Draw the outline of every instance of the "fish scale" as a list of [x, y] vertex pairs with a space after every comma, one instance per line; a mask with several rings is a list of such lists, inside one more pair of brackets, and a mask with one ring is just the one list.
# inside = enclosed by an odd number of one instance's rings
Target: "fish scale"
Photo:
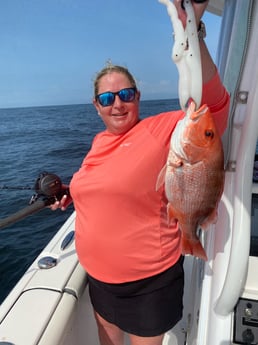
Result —
[[[167, 183], [166, 190], [168, 190], [167, 198], [174, 207], [172, 208], [179, 210], [184, 209], [185, 214], [189, 217], [194, 217], [196, 212], [201, 212], [205, 216], [212, 207], [212, 209], [216, 206], [216, 202], [217, 196], [215, 199], [212, 194], [212, 189], [206, 189], [202, 188], [207, 184], [207, 181], [211, 175], [209, 170], [205, 170], [205, 166], [201, 169], [199, 164], [192, 166], [185, 164], [179, 173], [172, 173], [166, 182]], [[186, 198], [185, 192], [195, 195], [194, 203], [192, 198]], [[205, 202], [203, 201], [208, 199], [214, 202], [213, 205], [209, 202], [209, 208]], [[173, 190], [173, 193], [170, 192]]]

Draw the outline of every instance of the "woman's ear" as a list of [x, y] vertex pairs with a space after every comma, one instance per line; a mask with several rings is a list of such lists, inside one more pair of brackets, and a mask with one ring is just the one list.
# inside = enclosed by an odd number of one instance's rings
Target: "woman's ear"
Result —
[[100, 107], [98, 103], [94, 97], [93, 102], [93, 104], [95, 107], [97, 111], [98, 115], [102, 115], [100, 113]]

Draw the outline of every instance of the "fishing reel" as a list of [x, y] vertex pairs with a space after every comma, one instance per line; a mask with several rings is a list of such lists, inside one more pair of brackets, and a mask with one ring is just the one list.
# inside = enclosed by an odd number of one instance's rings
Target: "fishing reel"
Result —
[[34, 187], [28, 186], [12, 186], [0, 185], [0, 190], [33, 190], [37, 193], [32, 196], [32, 203], [38, 199], [40, 197], [48, 198], [52, 198], [54, 197], [58, 200], [60, 200], [63, 195], [65, 194], [69, 195], [69, 188], [64, 188], [64, 187], [60, 178], [55, 174], [46, 172], [41, 172], [34, 185]]
[[[69, 187], [65, 188], [62, 183], [60, 179], [57, 175], [50, 173], [46, 172], [42, 172], [37, 179], [34, 186], [35, 193], [31, 198], [28, 206], [24, 208], [19, 210], [13, 214], [3, 219], [0, 219], [0, 229], [12, 224], [26, 217], [35, 213], [52, 204], [56, 201], [61, 199], [65, 194], [69, 196]], [[30, 187], [16, 187], [0, 186], [0, 189], [10, 189], [14, 190], [27, 189], [34, 189]]]
[[65, 194], [69, 194], [69, 189], [63, 189], [61, 180], [57, 175], [50, 173], [46, 172], [42, 172], [37, 179], [34, 186], [34, 191], [35, 189], [36, 194], [33, 195], [30, 201], [30, 204], [32, 204], [40, 198], [44, 197], [43, 198], [55, 201], [56, 200], [60, 200], [63, 195]]

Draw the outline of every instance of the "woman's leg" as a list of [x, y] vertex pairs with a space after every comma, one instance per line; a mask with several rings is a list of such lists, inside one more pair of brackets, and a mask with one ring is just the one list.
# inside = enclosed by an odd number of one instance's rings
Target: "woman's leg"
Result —
[[[102, 345], [124, 345], [124, 332], [116, 326], [114, 324], [110, 323], [101, 317], [98, 313], [94, 312], [97, 323], [99, 335], [100, 343]], [[150, 337], [140, 337], [135, 335], [129, 334], [130, 344], [133, 345], [162, 345], [164, 334], [158, 336]]]
[[94, 312], [97, 323], [99, 335], [100, 343], [102, 345], [124, 345], [124, 332], [116, 326], [114, 324], [110, 323], [100, 316], [98, 313]]

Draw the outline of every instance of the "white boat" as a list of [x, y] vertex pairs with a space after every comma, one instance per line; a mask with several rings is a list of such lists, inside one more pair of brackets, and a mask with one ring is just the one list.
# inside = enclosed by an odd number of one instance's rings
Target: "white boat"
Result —
[[[258, 344], [258, 188], [258, 184], [253, 183], [253, 176], [258, 130], [258, 41], [256, 36], [258, 29], [258, 0], [224, 0], [210, 0], [209, 11], [222, 16], [222, 22], [217, 65], [225, 85], [231, 94], [231, 110], [229, 127], [223, 139], [226, 157], [226, 175], [225, 188], [219, 207], [218, 223], [202, 236], [209, 260], [206, 262], [189, 256], [185, 258], [184, 316], [177, 326], [165, 335], [163, 345], [201, 345]], [[78, 262], [74, 246], [73, 235], [75, 214], [72, 215], [30, 267], [2, 304], [0, 308], [0, 344], [31, 345], [99, 345], [97, 331], [87, 289], [87, 276]]]

